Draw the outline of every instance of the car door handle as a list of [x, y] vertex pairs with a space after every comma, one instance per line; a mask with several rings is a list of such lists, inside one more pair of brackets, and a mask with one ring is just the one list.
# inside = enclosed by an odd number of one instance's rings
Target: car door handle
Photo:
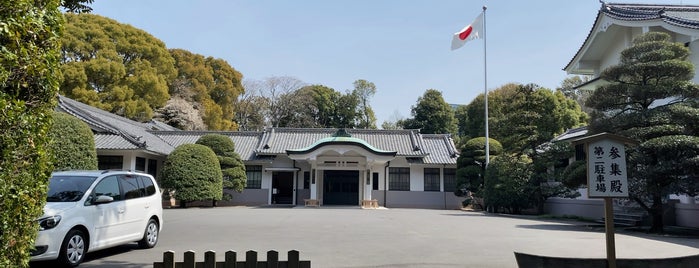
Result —
[[123, 209], [119, 209], [118, 213], [120, 214], [124, 214], [125, 213], [125, 209], [121, 208]]

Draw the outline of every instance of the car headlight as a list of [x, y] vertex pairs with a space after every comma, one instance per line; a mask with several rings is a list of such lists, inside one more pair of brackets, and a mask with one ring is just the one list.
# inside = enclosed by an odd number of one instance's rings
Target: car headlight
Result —
[[53, 216], [51, 216], [42, 218], [37, 221], [39, 221], [40, 231], [52, 229], [58, 225], [61, 219], [61, 216], [57, 215]]

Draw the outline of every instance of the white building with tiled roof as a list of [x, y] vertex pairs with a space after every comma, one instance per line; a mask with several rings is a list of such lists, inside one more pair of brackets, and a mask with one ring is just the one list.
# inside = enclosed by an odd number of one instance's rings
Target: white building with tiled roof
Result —
[[[639, 35], [649, 32], [663, 32], [669, 34], [674, 42], [682, 42], [690, 51], [689, 61], [693, 63], [695, 67], [694, 83], [699, 83], [699, 5], [671, 5], [649, 4], [614, 3], [601, 2], [601, 7], [585, 40], [568, 64], [563, 68], [568, 74], [583, 75], [589, 75], [593, 77], [590, 81], [577, 87], [583, 90], [594, 90], [607, 82], [599, 78], [600, 74], [607, 68], [619, 64], [621, 52], [633, 45], [632, 40]], [[602, 218], [602, 200], [569, 200], [553, 198], [547, 201], [547, 213], [565, 215], [576, 215], [591, 218]], [[675, 217], [670, 224], [688, 227], [699, 227], [699, 205], [695, 204], [697, 197], [677, 196], [671, 198], [679, 198], [680, 203], [675, 204]], [[589, 134], [586, 128], [579, 128], [569, 130], [552, 141], [564, 141], [576, 139]], [[580, 144], [576, 150], [575, 160], [582, 160], [585, 155]]]
[[375, 204], [387, 207], [442, 208], [452, 209], [460, 207], [463, 199], [454, 196], [457, 150], [449, 134], [422, 134], [417, 130], [385, 130], [290, 128], [270, 128], [263, 131], [182, 131], [157, 122], [143, 123], [133, 121], [67, 98], [60, 95], [58, 110], [68, 113], [84, 121], [92, 128], [95, 138], [100, 169], [127, 169], [144, 171], [157, 176], [159, 170], [168, 154], [180, 145], [194, 143], [202, 136], [213, 132], [230, 137], [235, 144], [236, 151], [245, 162], [248, 177], [247, 188], [241, 193], [229, 192], [234, 198], [230, 201], [218, 203], [239, 205], [302, 205], [306, 204], [358, 206]]
[[696, 67], [699, 63], [699, 6], [693, 5], [670, 5], [648, 4], [613, 3], [602, 2], [601, 6], [586, 39], [573, 57], [563, 69], [569, 74], [584, 75], [590, 75], [594, 78], [578, 88], [592, 90], [605, 83], [598, 78], [603, 70], [620, 62], [621, 52], [632, 45], [632, 40], [636, 37], [649, 31], [658, 32], [664, 32], [670, 34], [673, 41], [684, 43], [691, 52], [689, 59], [695, 65], [695, 72], [694, 82], [699, 83], [699, 68]]

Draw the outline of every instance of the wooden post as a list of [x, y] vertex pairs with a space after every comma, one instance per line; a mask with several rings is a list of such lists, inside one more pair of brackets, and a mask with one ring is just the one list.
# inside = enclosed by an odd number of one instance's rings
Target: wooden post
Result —
[[216, 268], [216, 256], [215, 251], [206, 251], [205, 253], [204, 264], [204, 268]]
[[255, 251], [250, 250], [246, 252], [246, 255], [245, 268], [257, 268], [258, 261], [257, 260], [257, 252]]
[[610, 197], [604, 197], [605, 215], [605, 230], [606, 242], [607, 264], [607, 268], [616, 268], [615, 240], [614, 237], [614, 218], [612, 198]]
[[235, 251], [231, 250], [230, 250], [225, 253], [225, 261], [224, 268], [237, 268], [237, 254]]
[[183, 267], [188, 268], [192, 268], [196, 267], [195, 256], [195, 252], [191, 250], [184, 252], [184, 260]]

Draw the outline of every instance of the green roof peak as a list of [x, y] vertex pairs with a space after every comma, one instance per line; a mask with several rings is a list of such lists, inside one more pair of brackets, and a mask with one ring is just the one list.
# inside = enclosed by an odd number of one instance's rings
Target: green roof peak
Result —
[[341, 128], [331, 137], [352, 137], [350, 133], [347, 132], [345, 128]]

